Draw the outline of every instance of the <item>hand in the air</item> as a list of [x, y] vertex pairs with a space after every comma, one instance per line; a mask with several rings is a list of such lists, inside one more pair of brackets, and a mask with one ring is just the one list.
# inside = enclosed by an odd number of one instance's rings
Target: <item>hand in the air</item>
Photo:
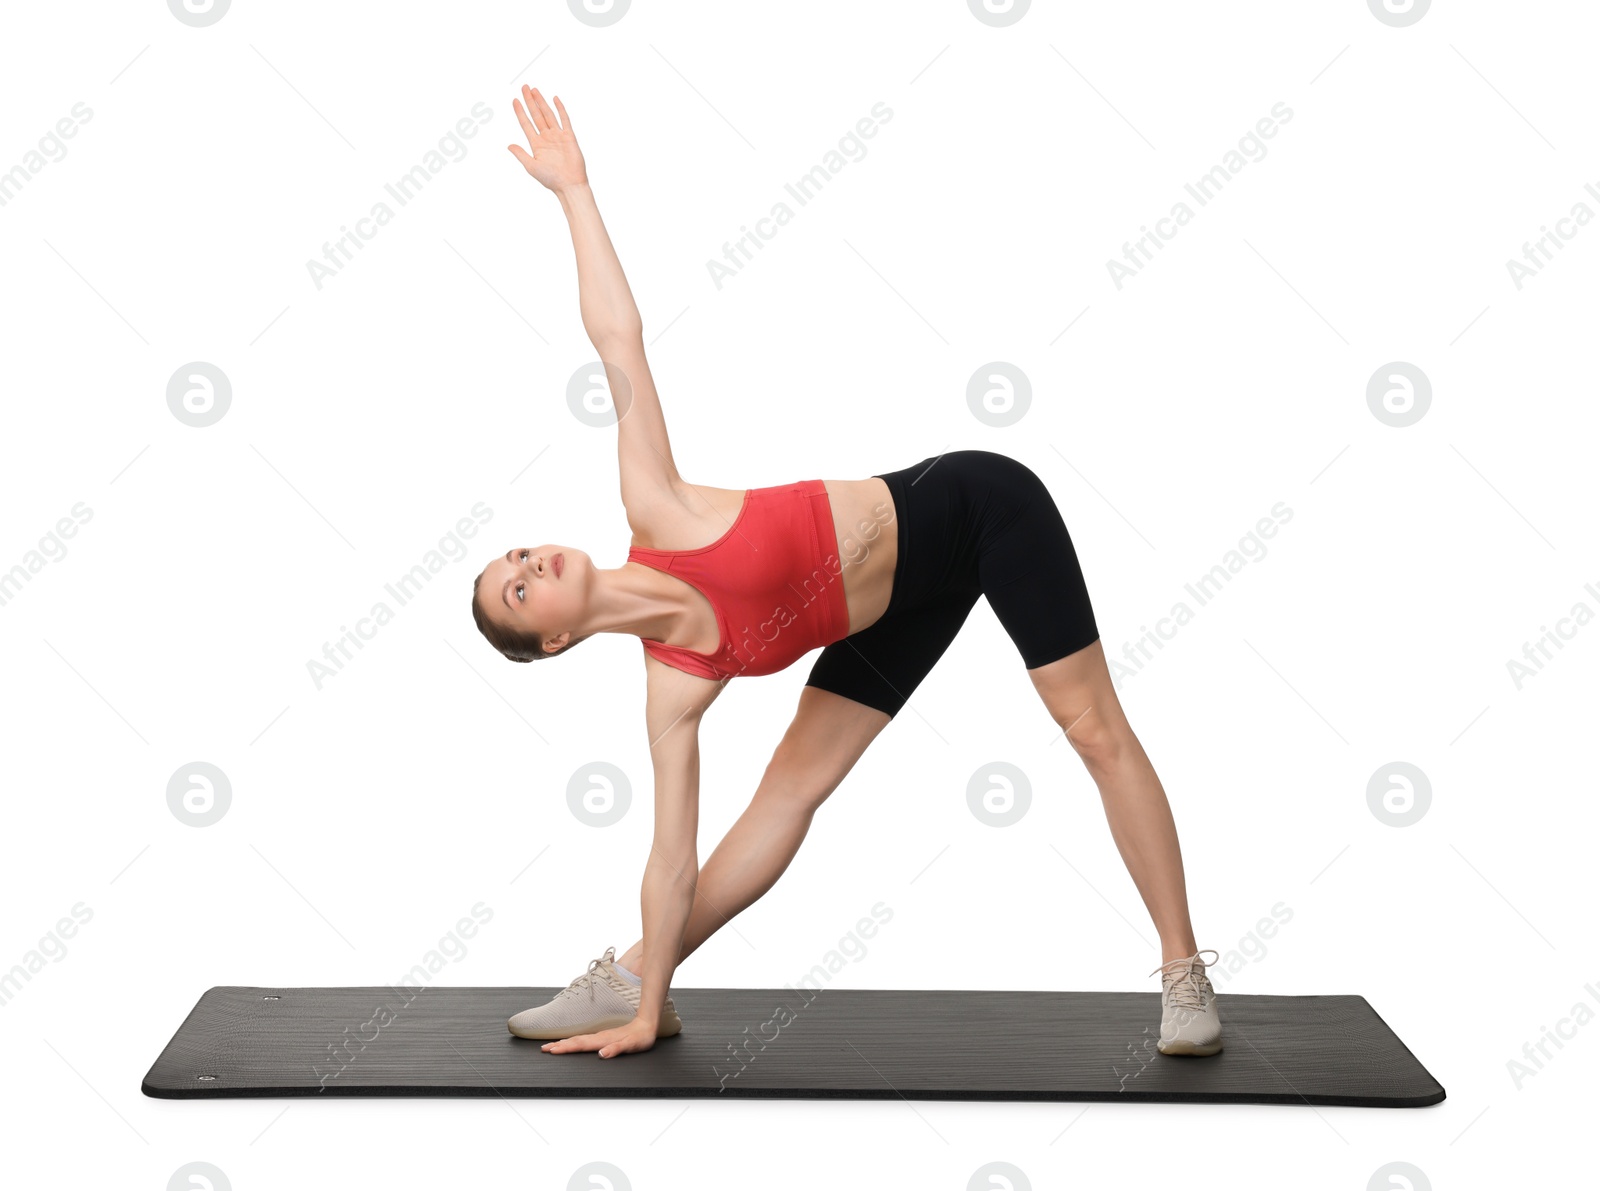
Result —
[[551, 1054], [572, 1052], [597, 1051], [602, 1059], [632, 1052], [642, 1052], [652, 1048], [656, 1039], [656, 1029], [635, 1019], [627, 1025], [595, 1033], [582, 1035], [543, 1044], [540, 1049]]
[[566, 110], [558, 96], [553, 99], [560, 114], [560, 124], [538, 90], [524, 85], [521, 98], [513, 101], [515, 114], [528, 140], [528, 150], [514, 143], [507, 147], [529, 174], [546, 187], [557, 193], [587, 181], [585, 163]]

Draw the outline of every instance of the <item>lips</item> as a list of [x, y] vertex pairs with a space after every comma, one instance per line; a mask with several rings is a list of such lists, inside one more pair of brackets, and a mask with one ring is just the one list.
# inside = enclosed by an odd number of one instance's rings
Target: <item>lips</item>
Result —
[[564, 554], [558, 553], [552, 557], [552, 567], [557, 578], [560, 578], [564, 568]]

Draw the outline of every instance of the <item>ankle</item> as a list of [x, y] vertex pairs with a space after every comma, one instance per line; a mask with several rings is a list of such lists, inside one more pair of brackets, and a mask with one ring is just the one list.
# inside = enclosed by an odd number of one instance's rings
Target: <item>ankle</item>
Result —
[[626, 969], [636, 974], [642, 974], [643, 956], [642, 946], [637, 944], [618, 958], [617, 962]]
[[1163, 965], [1179, 959], [1187, 959], [1197, 954], [1198, 950], [1194, 941], [1192, 937], [1173, 943], [1163, 942], [1161, 950]]

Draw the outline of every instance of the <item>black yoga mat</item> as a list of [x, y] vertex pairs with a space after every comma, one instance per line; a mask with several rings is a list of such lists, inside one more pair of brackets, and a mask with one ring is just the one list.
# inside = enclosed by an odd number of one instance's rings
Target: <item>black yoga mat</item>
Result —
[[674, 988], [684, 1030], [646, 1052], [601, 1060], [594, 1052], [552, 1055], [506, 1031], [507, 1017], [553, 997], [556, 988], [458, 987], [266, 988], [223, 986], [206, 991], [144, 1078], [143, 1093], [162, 1098], [305, 1096], [703, 1097], [1243, 1103], [1416, 1107], [1440, 1103], [1446, 1093], [1361, 996], [1218, 995], [1226, 1050], [1205, 1058], [1160, 1055], [1155, 1049], [1160, 1017], [1159, 993], [1005, 991]]

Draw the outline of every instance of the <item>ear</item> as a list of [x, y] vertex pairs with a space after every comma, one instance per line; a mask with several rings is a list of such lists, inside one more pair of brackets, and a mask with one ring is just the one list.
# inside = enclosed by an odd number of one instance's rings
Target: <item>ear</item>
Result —
[[548, 638], [543, 642], [542, 647], [546, 653], [554, 653], [565, 647], [571, 638], [571, 633], [568, 631]]

